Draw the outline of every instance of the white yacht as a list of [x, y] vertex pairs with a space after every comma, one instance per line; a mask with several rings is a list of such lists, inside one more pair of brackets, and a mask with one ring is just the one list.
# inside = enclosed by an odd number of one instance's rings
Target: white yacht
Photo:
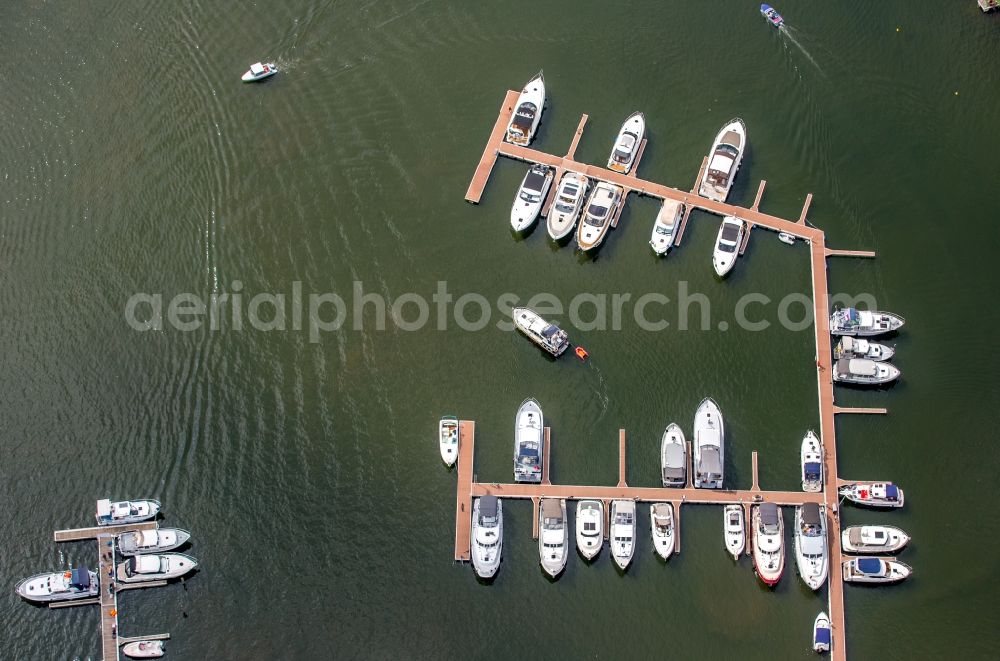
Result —
[[783, 521], [780, 507], [773, 503], [762, 503], [752, 507], [753, 548], [753, 558], [756, 571], [760, 579], [769, 586], [775, 585], [780, 579], [783, 573], [784, 563]]
[[135, 523], [155, 518], [161, 509], [160, 502], [152, 499], [112, 502], [106, 498], [97, 502], [96, 518], [98, 525], [114, 525]]
[[841, 532], [841, 540], [843, 551], [850, 553], [881, 554], [895, 553], [903, 549], [911, 538], [902, 530], [894, 526], [863, 525], [848, 527]]
[[135, 641], [125, 644], [121, 649], [123, 654], [131, 658], [159, 658], [165, 655], [164, 641], [160, 640], [144, 640], [140, 641]]
[[911, 567], [893, 558], [865, 557], [853, 557], [844, 559], [842, 563], [843, 580], [847, 582], [884, 584], [902, 581], [911, 575], [912, 571]]
[[570, 343], [566, 332], [555, 325], [548, 322], [531, 309], [520, 307], [512, 308], [512, 317], [516, 327], [534, 343], [553, 356], [558, 357], [569, 347]]
[[709, 488], [722, 489], [724, 480], [724, 449], [725, 443], [724, 422], [718, 405], [710, 398], [705, 398], [697, 409], [694, 422], [694, 484], [696, 488]]
[[667, 560], [674, 551], [675, 545], [674, 510], [673, 506], [670, 502], [651, 503], [650, 508], [651, 532], [654, 549], [661, 558]]
[[569, 534], [565, 499], [541, 498], [539, 512], [539, 533], [538, 544], [540, 560], [543, 569], [553, 578], [559, 575], [564, 569], [567, 563]]
[[601, 244], [610, 228], [612, 218], [621, 202], [623, 188], [603, 181], [596, 185], [586, 205], [582, 221], [578, 225], [576, 240], [579, 248], [586, 251], [596, 248]]
[[661, 470], [663, 487], [685, 487], [687, 483], [687, 470], [688, 464], [686, 440], [682, 430], [676, 423], [671, 423], [665, 430], [661, 439]]
[[475, 499], [473, 503], [472, 524], [472, 562], [475, 573], [482, 578], [492, 578], [498, 570], [502, 554], [503, 532], [502, 502], [495, 496], [488, 495]]
[[655, 221], [650, 241], [650, 245], [657, 255], [665, 255], [673, 245], [677, 229], [685, 210], [683, 203], [674, 200], [666, 199], [662, 204]]
[[603, 545], [604, 508], [601, 500], [581, 500], [577, 502], [576, 517], [576, 536], [578, 551], [588, 560], [593, 559], [600, 551]]
[[875, 483], [860, 483], [841, 487], [839, 491], [840, 496], [859, 505], [881, 508], [901, 508], [904, 504], [904, 491], [891, 482], [877, 482]]
[[524, 87], [516, 103], [506, 131], [506, 141], [523, 146], [527, 146], [533, 138], [537, 129], [544, 107], [546, 95], [543, 73], [539, 71]]
[[794, 547], [798, 571], [805, 584], [813, 590], [817, 590], [825, 583], [828, 574], [829, 560], [825, 508], [815, 503], [806, 503], [797, 507], [795, 513]]
[[746, 537], [744, 510], [742, 505], [735, 504], [725, 505], [724, 512], [724, 534], [726, 549], [733, 556], [734, 560], [738, 561], [740, 555], [745, 551]]
[[198, 567], [198, 561], [187, 555], [176, 553], [166, 553], [164, 554], [149, 554], [132, 556], [117, 566], [117, 581], [125, 583], [133, 583], [173, 579], [183, 576]]
[[720, 202], [725, 202], [730, 190], [746, 149], [746, 128], [742, 120], [738, 118], [734, 118], [721, 129], [714, 142], [708, 157], [708, 163], [699, 186], [699, 195]]
[[560, 180], [554, 201], [547, 218], [547, 230], [550, 237], [554, 240], [561, 240], [572, 232], [575, 226], [586, 198], [586, 194], [589, 188], [589, 179], [584, 175], [573, 172], [566, 172]]
[[266, 63], [258, 62], [251, 65], [249, 69], [241, 77], [242, 82], [253, 82], [265, 79], [278, 73], [278, 69], [274, 63]]
[[822, 442], [811, 429], [806, 434], [802, 441], [800, 453], [802, 488], [804, 492], [822, 492], [824, 481], [824, 451]]
[[895, 331], [902, 327], [905, 322], [903, 318], [892, 313], [875, 311], [861, 310], [854, 308], [843, 308], [833, 312], [830, 321], [830, 332], [834, 335], [867, 337], [880, 335]]
[[745, 229], [743, 221], [733, 216], [725, 216], [719, 230], [713, 254], [713, 266], [718, 276], [723, 277], [729, 273], [735, 264], [743, 238]]
[[118, 551], [124, 556], [163, 552], [175, 549], [186, 543], [190, 538], [190, 533], [186, 530], [175, 528], [158, 528], [160, 529], [125, 532], [117, 537]]
[[456, 463], [458, 456], [459, 434], [459, 422], [456, 416], [443, 416], [439, 422], [439, 446], [441, 457], [444, 462], [447, 466], [452, 466]]
[[615, 562], [623, 571], [627, 568], [634, 554], [636, 513], [635, 502], [630, 500], [613, 500], [611, 504], [610, 517], [610, 538], [612, 553]]
[[528, 397], [520, 406], [515, 418], [514, 467], [514, 474], [515, 482], [526, 482], [541, 483], [543, 457], [542, 453], [544, 421], [540, 407], [534, 399]]
[[831, 624], [829, 618], [825, 612], [821, 612], [817, 616], [814, 622], [813, 633], [813, 650], [818, 653], [828, 652], [831, 648]]
[[16, 589], [17, 594], [26, 600], [38, 602], [49, 602], [66, 601], [99, 596], [100, 589], [99, 580], [96, 573], [84, 566], [57, 572], [50, 572], [37, 575], [24, 579], [17, 584]]
[[644, 115], [640, 112], [635, 112], [626, 119], [620, 130], [608, 160], [607, 168], [623, 174], [628, 174], [632, 169], [645, 133], [645, 124]]
[[895, 354], [895, 349], [886, 345], [873, 342], [865, 339], [849, 336], [843, 336], [834, 348], [834, 356], [835, 360], [846, 359], [865, 359], [879, 362], [889, 360]]
[[900, 370], [890, 363], [855, 358], [851, 359], [843, 358], [833, 364], [833, 378], [834, 382], [856, 385], [881, 385], [892, 382], [900, 376]]
[[554, 175], [552, 169], [547, 166], [535, 164], [529, 169], [524, 178], [512, 205], [510, 217], [512, 230], [519, 232], [524, 231], [533, 225], [538, 217], [547, 195]]

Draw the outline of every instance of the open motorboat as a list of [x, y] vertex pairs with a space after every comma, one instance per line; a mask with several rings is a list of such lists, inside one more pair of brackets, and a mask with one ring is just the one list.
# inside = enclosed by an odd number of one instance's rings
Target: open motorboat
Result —
[[836, 360], [845, 359], [864, 359], [879, 362], [888, 360], [895, 354], [895, 349], [889, 346], [850, 336], [840, 337], [839, 343], [834, 347], [833, 355]]
[[553, 579], [562, 572], [567, 563], [569, 534], [565, 499], [541, 498], [539, 512], [539, 531], [538, 544], [540, 560], [542, 567]]
[[579, 552], [588, 560], [593, 559], [600, 551], [603, 545], [604, 505], [601, 500], [581, 500], [577, 502], [576, 517], [576, 539]]
[[769, 24], [776, 28], [780, 28], [783, 27], [783, 19], [779, 13], [774, 8], [767, 4], [761, 4], [760, 8], [760, 12]]
[[459, 434], [459, 422], [456, 416], [443, 416], [439, 422], [439, 446], [441, 457], [444, 462], [447, 466], [453, 466], [457, 460], [458, 456]]
[[720, 409], [713, 399], [705, 398], [697, 409], [694, 422], [694, 484], [696, 488], [709, 488], [722, 489], [724, 476], [724, 450], [725, 442], [724, 423]]
[[708, 163], [699, 186], [699, 195], [721, 202], [725, 202], [731, 188], [746, 148], [746, 127], [740, 118], [735, 118], [720, 129], [708, 157]]
[[475, 573], [482, 578], [490, 578], [495, 575], [499, 567], [502, 553], [503, 531], [502, 502], [495, 496], [488, 495], [475, 499], [473, 504], [472, 523], [472, 562]]
[[636, 511], [635, 502], [630, 500], [612, 500], [610, 514], [610, 538], [612, 553], [615, 562], [623, 571], [627, 568], [634, 555]]
[[725, 216], [719, 230], [713, 254], [713, 266], [718, 276], [725, 277], [732, 269], [738, 256], [738, 252], [744, 236], [745, 226], [742, 220], [732, 216]]
[[685, 210], [683, 203], [674, 200], [666, 199], [662, 204], [655, 221], [650, 241], [650, 245], [657, 255], [664, 255], [673, 245], [677, 229]]
[[582, 220], [579, 224], [576, 238], [579, 248], [586, 251], [596, 248], [601, 244], [610, 228], [611, 220], [621, 201], [623, 189], [619, 186], [602, 181], [596, 185], [588, 200]]
[[567, 333], [554, 324], [549, 323], [532, 310], [528, 308], [517, 307], [512, 309], [512, 317], [517, 328], [534, 343], [552, 355], [558, 357], [569, 347], [569, 343]]
[[151, 499], [113, 502], [107, 499], [102, 499], [97, 502], [96, 518], [98, 525], [114, 525], [135, 523], [155, 518], [161, 509], [161, 505], [159, 501]]
[[163, 552], [175, 549], [186, 543], [190, 538], [190, 533], [186, 530], [175, 528], [160, 528], [152, 530], [130, 531], [119, 535], [117, 540], [119, 552], [124, 556]]
[[904, 504], [904, 491], [891, 482], [877, 482], [875, 483], [860, 483], [841, 487], [839, 491], [840, 496], [856, 504], [880, 508], [901, 508]]
[[514, 462], [514, 474], [515, 482], [522, 482], [541, 483], [543, 455], [542, 454], [544, 421], [542, 412], [537, 402], [531, 398], [527, 398], [520, 406], [517, 412], [515, 421]]
[[165, 655], [164, 641], [158, 640], [143, 640], [141, 641], [135, 641], [128, 643], [121, 648], [122, 653], [126, 656], [133, 658], [159, 658]]
[[547, 166], [535, 164], [529, 169], [524, 178], [512, 205], [510, 218], [512, 230], [519, 232], [528, 229], [537, 219], [552, 182], [554, 175], [552, 169]]
[[827, 652], [831, 650], [831, 624], [829, 618], [825, 612], [820, 612], [817, 616], [814, 622], [813, 633], [813, 650], [818, 653]]
[[746, 538], [744, 510], [742, 505], [735, 504], [725, 505], [724, 512], [724, 538], [727, 551], [738, 561], [740, 555], [745, 551]]
[[83, 566], [58, 572], [52, 572], [40, 574], [24, 579], [17, 584], [16, 589], [17, 594], [26, 600], [38, 602], [49, 602], [66, 601], [99, 596], [100, 588], [97, 574]]
[[645, 132], [645, 122], [643, 113], [635, 112], [626, 119], [620, 130], [608, 160], [607, 168], [623, 174], [628, 174], [632, 169]]
[[833, 312], [830, 321], [830, 331], [833, 335], [866, 337], [884, 334], [896, 331], [904, 325], [905, 320], [901, 317], [892, 313], [876, 311], [860, 310], [853, 308], [843, 308]]
[[674, 510], [672, 503], [667, 502], [651, 503], [650, 508], [651, 530], [653, 545], [656, 552], [662, 559], [667, 560], [673, 552], [675, 547]]
[[869, 525], [847, 527], [841, 532], [841, 540], [843, 551], [851, 553], [880, 554], [894, 553], [903, 549], [911, 538], [902, 530], [893, 526]]
[[782, 577], [784, 563], [783, 532], [783, 521], [780, 507], [773, 503], [763, 503], [752, 506], [753, 554], [755, 568], [759, 578], [766, 584], [773, 587]]
[[806, 503], [795, 508], [794, 547], [798, 571], [805, 584], [813, 590], [817, 590], [827, 581], [829, 561], [825, 508], [815, 503]]
[[890, 363], [855, 358], [851, 359], [844, 358], [835, 362], [833, 366], [833, 378], [834, 382], [856, 385], [882, 385], [893, 381], [900, 376], [900, 370]]
[[506, 133], [506, 141], [523, 146], [529, 145], [536, 132], [544, 106], [546, 94], [543, 74], [540, 70], [525, 86], [522, 90], [515, 105]]
[[117, 566], [117, 580], [124, 583], [133, 583], [173, 579], [178, 578], [195, 569], [198, 565], [197, 560], [185, 554], [173, 553], [157, 554], [136, 555], [129, 558]]
[[258, 62], [251, 65], [248, 71], [243, 74], [241, 78], [242, 82], [253, 82], [265, 79], [278, 73], [278, 69], [274, 63], [266, 63]]
[[854, 557], [843, 560], [842, 566], [843, 578], [845, 582], [882, 584], [899, 582], [910, 576], [912, 572], [911, 567], [893, 558], [867, 557]]
[[682, 429], [675, 423], [671, 423], [665, 430], [661, 439], [661, 469], [663, 487], [685, 487], [687, 480], [687, 445]]
[[804, 492], [818, 492], [822, 491], [824, 480], [824, 451], [822, 442], [811, 429], [806, 434], [802, 441], [800, 455], [802, 486]]
[[778, 240], [788, 245], [794, 245], [796, 241], [796, 237], [790, 233], [784, 232], [780, 232], [778, 235]]
[[547, 218], [547, 230], [550, 237], [554, 240], [561, 240], [572, 232], [575, 226], [586, 198], [586, 194], [589, 188], [589, 179], [584, 175], [573, 172], [567, 172], [560, 180], [554, 201]]

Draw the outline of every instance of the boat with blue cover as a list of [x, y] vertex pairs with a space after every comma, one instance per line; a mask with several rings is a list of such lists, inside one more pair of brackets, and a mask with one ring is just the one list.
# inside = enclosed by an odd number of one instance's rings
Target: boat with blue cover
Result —
[[842, 564], [843, 580], [846, 582], [880, 584], [899, 582], [909, 577], [912, 573], [911, 567], [893, 558], [865, 557], [846, 558]]
[[534, 343], [553, 356], [558, 357], [570, 346], [567, 333], [554, 324], [548, 322], [530, 308], [512, 308], [512, 317], [516, 327]]
[[817, 616], [814, 622], [813, 633], [813, 650], [818, 653], [827, 652], [831, 650], [831, 626], [829, 618], [825, 612], [820, 612]]
[[823, 459], [824, 451], [821, 441], [811, 429], [803, 439], [800, 454], [800, 458], [802, 477], [802, 489], [806, 492], [822, 492], [824, 477]]
[[66, 601], [98, 596], [100, 590], [98, 577], [95, 572], [90, 570], [85, 566], [58, 572], [53, 572], [41, 574], [27, 578], [18, 583], [16, 587], [17, 594], [26, 600], [38, 602], [49, 602]]
[[904, 491], [891, 482], [877, 482], [875, 483], [859, 483], [841, 487], [839, 491], [840, 496], [858, 505], [882, 508], [899, 508], [904, 506]]
[[765, 18], [769, 24], [776, 28], [780, 28], [783, 27], [783, 18], [775, 9], [768, 4], [761, 4], [760, 8], [760, 12]]

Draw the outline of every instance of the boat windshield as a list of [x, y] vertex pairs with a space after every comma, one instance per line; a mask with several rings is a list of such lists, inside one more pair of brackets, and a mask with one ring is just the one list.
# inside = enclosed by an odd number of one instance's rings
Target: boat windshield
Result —
[[556, 203], [555, 207], [557, 211], [564, 213], [570, 213], [574, 210], [572, 205], [560, 201]]
[[730, 244], [719, 242], [718, 248], [721, 252], [730, 253], [734, 253], [736, 249], [736, 244]]
[[674, 229], [672, 225], [664, 227], [665, 226], [656, 226], [656, 233], [662, 235], [668, 235], [672, 234]]
[[603, 227], [607, 219], [608, 209], [609, 208], [592, 204], [587, 211], [587, 215], [585, 220], [586, 224], [598, 227]]

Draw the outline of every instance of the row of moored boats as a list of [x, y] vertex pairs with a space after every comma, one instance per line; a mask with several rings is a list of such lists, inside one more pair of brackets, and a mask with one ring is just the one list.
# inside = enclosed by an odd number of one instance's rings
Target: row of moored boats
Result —
[[833, 380], [839, 383], [862, 386], [888, 384], [900, 377], [900, 369], [888, 362], [896, 353], [893, 347], [873, 341], [868, 338], [896, 332], [904, 325], [905, 321], [901, 316], [888, 312], [864, 310], [849, 307], [833, 311], [830, 320], [830, 332], [840, 338], [833, 352]]

